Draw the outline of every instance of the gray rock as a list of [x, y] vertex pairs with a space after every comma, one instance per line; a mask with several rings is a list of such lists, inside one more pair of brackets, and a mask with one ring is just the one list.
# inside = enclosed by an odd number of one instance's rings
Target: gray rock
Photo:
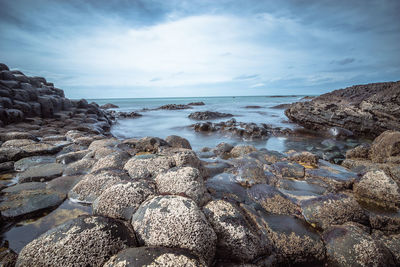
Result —
[[208, 179], [206, 182], [207, 189], [214, 198], [219, 199], [226, 199], [235, 201], [240, 202], [244, 202], [246, 199], [246, 189], [239, 185], [237, 183], [234, 175], [226, 173], [222, 173], [220, 174]]
[[354, 198], [344, 194], [328, 194], [320, 197], [304, 201], [302, 204], [302, 213], [307, 222], [314, 227], [321, 229], [326, 229], [332, 225], [339, 225], [349, 221], [365, 224], [368, 224], [368, 217], [364, 210], [360, 206]]
[[17, 260], [18, 254], [13, 251], [13, 250], [6, 248], [2, 248], [4, 247], [0, 248], [0, 266], [5, 267], [11, 267], [15, 266]]
[[385, 131], [374, 140], [371, 146], [370, 153], [370, 157], [373, 162], [378, 163], [393, 163], [400, 164], [400, 131]]
[[30, 139], [12, 139], [14, 140], [9, 140], [4, 142], [1, 146], [4, 147], [16, 147], [21, 148], [21, 147], [33, 144], [36, 144], [36, 142]]
[[234, 115], [228, 113], [224, 113], [208, 111], [201, 111], [199, 112], [195, 112], [191, 113], [188, 117], [191, 119], [198, 120], [211, 120], [220, 118], [233, 117]]
[[132, 224], [138, 238], [140, 245], [153, 246], [160, 246], [184, 248], [189, 250], [194, 254], [198, 256], [208, 264], [211, 264], [214, 257], [217, 237], [213, 229], [201, 211], [197, 206], [195, 202], [190, 199], [178, 196], [159, 196], [148, 200], [143, 203], [132, 217]]
[[273, 169], [277, 175], [284, 177], [302, 179], [300, 178], [304, 178], [305, 174], [305, 168], [301, 165], [297, 163], [287, 162], [278, 162], [272, 165]]
[[126, 224], [115, 219], [98, 216], [92, 216], [85, 215], [78, 217], [50, 230], [31, 242], [23, 248], [18, 257], [17, 266], [101, 266], [113, 255], [126, 248], [136, 246], [135, 236], [133, 230]]
[[14, 171], [14, 161], [8, 161], [10, 162], [6, 162], [0, 163], [0, 173], [5, 172], [10, 172]]
[[172, 147], [181, 148], [192, 149], [192, 148], [188, 140], [179, 136], [175, 135], [171, 135], [167, 137], [166, 137], [165, 141]]
[[178, 267], [184, 267], [182, 266], [190, 267], [203, 266], [200, 259], [192, 254], [188, 250], [177, 248], [155, 247], [138, 247], [136, 248], [129, 248], [121, 251], [110, 259], [107, 263], [105, 263], [104, 267], [122, 266], [155, 266]]
[[88, 158], [84, 158], [82, 159], [77, 161], [69, 164], [66, 167], [64, 171], [64, 175], [70, 176], [79, 175], [83, 175], [89, 173], [92, 167], [96, 162], [96, 160]]
[[359, 182], [354, 184], [354, 192], [356, 197], [366, 202], [372, 202], [378, 205], [385, 207], [393, 208], [400, 207], [400, 189], [396, 182], [388, 176], [382, 171], [372, 171], [367, 173], [363, 176]]
[[161, 194], [178, 195], [188, 197], [195, 201], [201, 207], [209, 198], [208, 194], [206, 194], [206, 189], [203, 178], [198, 170], [194, 168], [190, 167], [181, 167], [183, 168], [171, 169], [164, 173], [158, 174], [155, 178], [156, 185], [159, 192]]
[[326, 246], [328, 265], [337, 266], [395, 266], [395, 261], [389, 250], [381, 243], [376, 241], [368, 234], [356, 226], [350, 225], [344, 226], [333, 226], [322, 235]]
[[303, 164], [313, 167], [317, 167], [318, 165], [318, 156], [315, 155], [309, 152], [303, 152], [299, 153], [294, 153], [289, 155], [289, 160], [292, 161]]
[[64, 154], [62, 154], [56, 157], [56, 161], [63, 164], [69, 164], [76, 161], [80, 160], [90, 152], [90, 150], [81, 150], [77, 151], [71, 152]]
[[369, 157], [370, 144], [364, 144], [356, 147], [347, 151], [346, 154], [346, 159], [368, 159]]
[[254, 230], [241, 213], [239, 209], [229, 202], [222, 200], [216, 200], [210, 202], [204, 206], [203, 211], [208, 220], [211, 224], [217, 235], [217, 248], [216, 257], [222, 259], [228, 259], [240, 262], [250, 262], [256, 259], [258, 257], [270, 254], [271, 246], [265, 236], [262, 236]]
[[133, 157], [129, 160], [128, 160], [124, 166], [124, 168], [129, 174], [132, 179], [138, 179], [145, 178], [154, 177], [158, 174], [164, 172], [173, 167], [176, 166], [174, 159], [172, 157], [153, 155], [137, 156]]
[[46, 188], [50, 189], [67, 194], [75, 185], [83, 179], [83, 176], [64, 176], [53, 179], [46, 184]]
[[239, 157], [252, 152], [257, 151], [257, 150], [254, 146], [244, 145], [239, 145], [234, 147], [233, 147], [230, 152], [231, 156], [235, 158]]
[[6, 132], [0, 134], [0, 139], [1, 141], [5, 141], [17, 139], [28, 139], [32, 140], [37, 141], [37, 138], [33, 135], [29, 133], [25, 132]]
[[112, 169], [123, 169], [123, 168], [125, 164], [131, 156], [129, 153], [122, 151], [120, 152], [115, 152], [106, 156], [107, 157], [100, 158], [93, 166], [91, 170], [92, 174], [93, 173], [103, 170]]
[[93, 206], [93, 210], [94, 214], [101, 215], [113, 218], [126, 220], [130, 220], [132, 216], [136, 211], [142, 202], [144, 202], [146, 199], [155, 195], [155, 186], [151, 183], [147, 181], [136, 181], [120, 184], [116, 184], [108, 188], [94, 201]]
[[35, 166], [43, 164], [51, 163], [55, 163], [55, 158], [52, 156], [34, 156], [30, 157], [27, 157], [19, 160], [15, 162], [14, 166], [16, 171], [24, 171], [29, 168]]
[[47, 163], [49, 164], [44, 164], [36, 166], [29, 167], [28, 169], [17, 175], [19, 184], [20, 183], [33, 182], [40, 182], [52, 180], [54, 178], [58, 177], [62, 175], [64, 170], [64, 166], [62, 164], [54, 163]]

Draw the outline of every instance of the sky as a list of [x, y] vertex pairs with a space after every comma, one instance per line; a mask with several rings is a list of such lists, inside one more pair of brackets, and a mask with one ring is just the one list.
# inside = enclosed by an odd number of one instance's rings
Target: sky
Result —
[[74, 98], [176, 97], [240, 95], [315, 95], [357, 84], [400, 80], [400, 1], [396, 0], [294, 0], [290, 1], [260, 0], [91, 0], [84, 1], [72, 0], [0, 0], [0, 60], [11, 68], [21, 70], [27, 75], [43, 76], [65, 91], [67, 97]]

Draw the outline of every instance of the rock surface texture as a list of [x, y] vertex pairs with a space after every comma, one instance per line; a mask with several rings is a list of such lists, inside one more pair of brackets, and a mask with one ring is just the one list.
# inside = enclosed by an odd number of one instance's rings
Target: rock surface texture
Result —
[[400, 130], [400, 81], [394, 82], [378, 83], [354, 86], [324, 94], [310, 101], [293, 103], [285, 112], [286, 116], [291, 120], [307, 128], [318, 130], [337, 126], [347, 129], [358, 135], [362, 135], [371, 137], [375, 137], [387, 130]]

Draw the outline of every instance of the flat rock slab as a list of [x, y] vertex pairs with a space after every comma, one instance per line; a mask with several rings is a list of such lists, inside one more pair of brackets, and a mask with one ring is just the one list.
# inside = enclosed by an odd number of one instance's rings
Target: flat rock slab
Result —
[[30, 157], [24, 158], [15, 162], [14, 167], [16, 171], [24, 171], [30, 167], [43, 164], [50, 163], [54, 163], [56, 159], [52, 156], [34, 156]]
[[45, 164], [28, 168], [26, 171], [18, 175], [18, 182], [21, 183], [37, 181], [43, 182], [44, 181], [48, 181], [60, 176], [61, 176], [64, 170], [64, 166], [62, 164], [56, 163], [48, 163], [50, 164]]
[[27, 218], [31, 218], [41, 214], [45, 211], [53, 209], [61, 204], [66, 197], [66, 194], [43, 188], [39, 183], [30, 183], [27, 185], [19, 185], [9, 188], [2, 197], [2, 201], [0, 204], [0, 208], [1, 216], [8, 219]]

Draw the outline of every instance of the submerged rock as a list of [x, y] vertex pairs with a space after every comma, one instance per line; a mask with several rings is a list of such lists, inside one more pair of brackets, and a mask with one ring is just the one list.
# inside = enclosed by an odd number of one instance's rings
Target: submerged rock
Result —
[[211, 120], [220, 118], [233, 117], [234, 115], [227, 113], [216, 112], [208, 111], [201, 111], [199, 112], [195, 112], [191, 113], [188, 117], [191, 119], [198, 120]]
[[136, 246], [135, 234], [129, 225], [117, 220], [105, 217], [84, 215], [69, 221], [47, 232], [31, 242], [23, 248], [18, 257], [17, 266], [101, 266], [113, 255], [126, 248]]
[[209, 264], [211, 263], [214, 257], [217, 237], [213, 229], [201, 211], [197, 206], [195, 202], [188, 198], [177, 196], [159, 196], [143, 202], [132, 218], [132, 224], [138, 238], [140, 245], [153, 246], [158, 246], [175, 247], [187, 249]]

